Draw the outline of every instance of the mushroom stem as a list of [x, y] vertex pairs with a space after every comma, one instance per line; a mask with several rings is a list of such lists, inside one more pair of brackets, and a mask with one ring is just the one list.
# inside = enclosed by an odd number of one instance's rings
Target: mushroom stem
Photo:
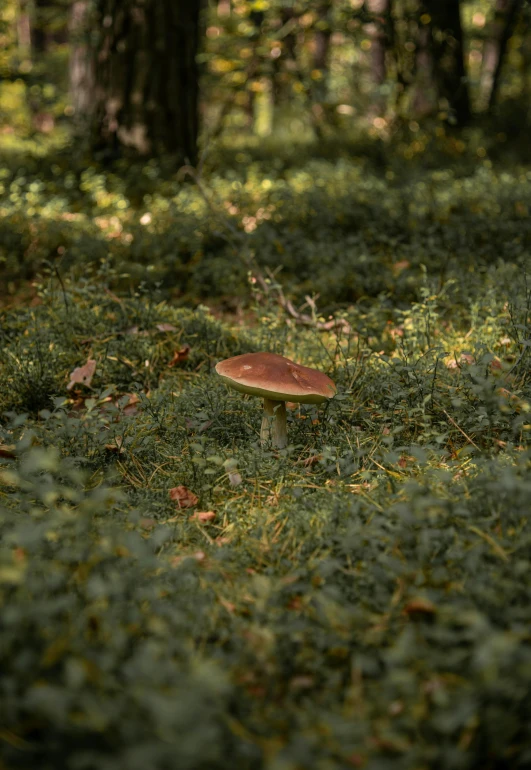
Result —
[[270, 442], [273, 447], [281, 450], [287, 446], [287, 423], [285, 402], [264, 398], [264, 412], [262, 421], [260, 437], [262, 446]]

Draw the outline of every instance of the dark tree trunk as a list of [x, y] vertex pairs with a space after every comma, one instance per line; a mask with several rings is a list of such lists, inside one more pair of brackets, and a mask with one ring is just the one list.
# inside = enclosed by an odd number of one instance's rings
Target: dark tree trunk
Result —
[[52, 4], [51, 0], [35, 0], [34, 5], [34, 21], [32, 33], [32, 40], [35, 51], [40, 54], [47, 52], [53, 40], [50, 30], [48, 20], [48, 12]]
[[365, 26], [365, 30], [371, 43], [370, 52], [370, 72], [374, 95], [373, 102], [373, 113], [382, 114], [386, 111], [386, 101], [381, 90], [387, 79], [387, 53], [390, 42], [389, 30], [391, 21], [391, 0], [366, 0], [365, 7], [370, 16], [370, 21]]
[[34, 14], [32, 33], [32, 41], [34, 49], [37, 55], [47, 53], [54, 44], [62, 44], [68, 42], [67, 29], [64, 19], [66, 15], [64, 6], [56, 0], [33, 0]]
[[419, 23], [416, 42], [415, 61], [415, 78], [413, 102], [413, 111], [416, 117], [421, 118], [438, 111], [438, 98], [435, 71], [432, 30], [431, 24], [426, 19], [420, 18]]
[[198, 70], [196, 59], [199, 42], [199, 14], [202, 0], [98, 0], [96, 26], [100, 34], [95, 63], [95, 80], [93, 122], [94, 146], [118, 154], [125, 149], [138, 155], [154, 155], [165, 152], [175, 155], [178, 161], [195, 162], [197, 153], [198, 117]]
[[469, 121], [471, 113], [468, 87], [466, 75], [464, 56], [464, 43], [460, 12], [460, 0], [424, 0], [425, 7], [431, 19], [432, 32], [433, 57], [435, 68], [435, 77], [437, 84], [439, 96], [448, 106], [450, 122], [459, 125], [464, 125]]
[[321, 2], [317, 10], [318, 20], [314, 34], [314, 42], [313, 63], [314, 76], [313, 99], [314, 103], [321, 104], [326, 101], [328, 94], [329, 72], [329, 62], [331, 31], [331, 4], [330, 0], [325, 0], [325, 2]]
[[480, 84], [480, 109], [492, 109], [496, 103], [502, 68], [508, 43], [512, 35], [518, 14], [522, 6], [522, 0], [496, 0], [494, 19], [491, 26], [490, 35], [484, 46], [482, 70]]
[[290, 101], [291, 95], [290, 89], [291, 83], [298, 69], [296, 47], [296, 33], [298, 22], [291, 7], [281, 7], [279, 14], [279, 34], [280, 49], [277, 56], [273, 58], [272, 74], [273, 102], [275, 106]]

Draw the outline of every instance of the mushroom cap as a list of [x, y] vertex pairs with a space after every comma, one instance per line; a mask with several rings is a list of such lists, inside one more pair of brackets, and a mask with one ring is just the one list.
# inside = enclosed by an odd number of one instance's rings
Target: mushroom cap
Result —
[[304, 403], [322, 403], [336, 394], [336, 386], [328, 376], [319, 371], [296, 363], [278, 354], [262, 352], [244, 354], [227, 359], [218, 363], [215, 368], [226, 384], [241, 392], [277, 401], [288, 401]]

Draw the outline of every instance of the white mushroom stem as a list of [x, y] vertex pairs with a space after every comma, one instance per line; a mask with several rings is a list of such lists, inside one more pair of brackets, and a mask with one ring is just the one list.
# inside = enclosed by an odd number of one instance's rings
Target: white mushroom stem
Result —
[[278, 401], [264, 398], [264, 412], [262, 421], [260, 437], [262, 446], [270, 443], [274, 448], [281, 449], [287, 447], [287, 427], [286, 406], [284, 401]]

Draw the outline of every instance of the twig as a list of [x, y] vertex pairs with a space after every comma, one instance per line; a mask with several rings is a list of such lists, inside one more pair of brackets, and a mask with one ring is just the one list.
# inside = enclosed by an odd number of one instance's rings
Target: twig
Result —
[[477, 535], [488, 543], [496, 554], [505, 561], [509, 561], [509, 557], [504, 549], [496, 542], [494, 538], [477, 527], [471, 525], [467, 527], [469, 531]]
[[291, 301], [285, 297], [282, 287], [276, 282], [274, 274], [267, 268], [268, 276], [272, 284], [268, 282], [248, 248], [245, 239], [235, 226], [221, 214], [209, 196], [201, 180], [200, 172], [188, 163], [179, 168], [178, 177], [190, 176], [196, 185], [204, 201], [215, 216], [230, 233], [231, 238], [227, 238], [265, 294], [269, 296], [276, 294], [276, 299], [279, 305], [298, 323], [316, 328], [323, 331], [329, 331], [339, 328], [348, 334], [351, 330], [350, 324], [344, 319], [332, 319], [325, 322], [319, 321], [315, 318], [316, 312], [315, 300], [306, 296], [306, 302], [312, 309], [314, 317], [296, 310]]
[[448, 413], [444, 408], [442, 411], [446, 416], [450, 422], [454, 425], [467, 440], [470, 444], [474, 446], [479, 451], [481, 451], [477, 444], [468, 436], [465, 432]]

